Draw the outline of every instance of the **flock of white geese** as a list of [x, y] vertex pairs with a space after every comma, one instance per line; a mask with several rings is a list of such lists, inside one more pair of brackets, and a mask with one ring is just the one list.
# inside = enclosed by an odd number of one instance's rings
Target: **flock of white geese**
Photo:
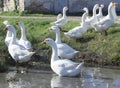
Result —
[[[51, 68], [54, 72], [60, 76], [75, 76], [79, 75], [83, 67], [84, 62], [78, 63], [71, 60], [79, 51], [76, 50], [71, 47], [65, 43], [62, 43], [61, 39], [60, 34], [61, 27], [65, 25], [67, 23], [67, 19], [66, 12], [68, 9], [69, 8], [65, 7], [63, 9], [63, 15], [59, 14], [58, 13], [57, 21], [56, 21], [50, 24], [52, 25], [51, 28], [48, 30], [55, 32], [56, 36], [56, 40], [54, 42], [54, 40], [50, 38], [46, 38], [42, 43], [43, 44], [47, 44], [51, 46], [52, 47], [51, 64]], [[117, 16], [116, 13], [115, 8], [117, 4], [118, 3], [112, 2], [111, 1], [108, 7], [108, 15], [107, 15], [103, 17], [102, 10], [104, 6], [104, 5], [95, 4], [93, 10], [93, 16], [89, 17], [89, 12], [87, 8], [86, 7], [82, 9], [85, 11], [82, 16], [82, 20], [80, 25], [64, 33], [67, 36], [71, 38], [78, 38], [82, 37], [84, 33], [85, 33], [92, 28], [93, 28], [97, 31], [104, 31], [106, 32], [109, 27], [113, 24], [115, 23], [116, 17]], [[31, 43], [27, 40], [25, 32], [25, 27], [23, 22], [17, 22], [17, 26], [18, 24], [21, 30], [21, 37], [19, 40], [16, 35], [16, 30], [14, 26], [12, 25], [11, 25], [7, 20], [2, 23], [6, 26], [5, 30], [7, 30], [7, 34], [5, 39], [5, 43], [8, 48], [9, 53], [11, 56], [16, 62], [16, 64], [24, 62], [28, 62], [31, 58], [31, 56], [36, 52], [33, 52]], [[96, 11], [99, 7], [99, 12], [97, 15]], [[18, 66], [17, 64], [16, 66]]]

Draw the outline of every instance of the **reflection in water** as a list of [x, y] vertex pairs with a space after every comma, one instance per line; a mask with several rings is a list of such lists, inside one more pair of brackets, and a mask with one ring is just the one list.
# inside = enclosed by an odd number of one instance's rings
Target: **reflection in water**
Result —
[[82, 88], [108, 88], [108, 86], [109, 86], [107, 82], [105, 82], [105, 80], [101, 78], [102, 76], [102, 72], [101, 74], [100, 68], [92, 68], [94, 69], [89, 70], [91, 69], [85, 71], [83, 74], [82, 78], [81, 76]]
[[32, 88], [30, 83], [21, 79], [20, 77], [17, 81], [10, 81], [8, 82], [9, 86], [8, 88]]
[[79, 79], [77, 78], [63, 77], [59, 77], [61, 76], [54, 75], [51, 80], [51, 88], [80, 88], [81, 84]]
[[113, 83], [113, 88], [120, 88], [120, 77], [118, 77]]
[[18, 72], [14, 71], [9, 72], [6, 76], [6, 80], [8, 81], [12, 81], [16, 79], [16, 73]]
[[6, 76], [6, 78], [8, 82], [8, 88], [32, 88], [30, 83], [26, 81], [21, 78], [17, 78], [17, 74], [16, 71], [12, 71], [14, 72], [9, 72]]
[[38, 71], [31, 70], [30, 72], [25, 74], [17, 73], [14, 71], [12, 71], [6, 74], [7, 73], [0, 73], [0, 88], [120, 88], [120, 70], [107, 69], [99, 68], [101, 69], [91, 68], [86, 68], [82, 75], [82, 77], [60, 77], [55, 74], [53, 75], [52, 73], [54, 72], [50, 71]]

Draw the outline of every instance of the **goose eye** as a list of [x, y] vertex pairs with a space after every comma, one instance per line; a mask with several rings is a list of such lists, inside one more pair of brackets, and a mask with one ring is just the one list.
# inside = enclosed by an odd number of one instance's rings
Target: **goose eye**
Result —
[[48, 39], [47, 41], [49, 41]]

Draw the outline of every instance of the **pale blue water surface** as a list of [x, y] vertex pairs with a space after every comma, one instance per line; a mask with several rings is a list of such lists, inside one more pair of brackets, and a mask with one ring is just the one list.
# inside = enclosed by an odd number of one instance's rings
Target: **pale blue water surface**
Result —
[[[81, 77], [60, 77], [53, 72], [51, 71], [45, 71], [31, 70], [27, 73], [17, 73], [13, 70], [14, 71], [9, 71], [5, 73], [0, 73], [0, 88], [120, 88], [120, 70], [111, 69], [95, 68], [90, 68], [86, 67], [88, 68], [84, 68], [83, 72], [81, 73]], [[12, 80], [13, 78], [15, 80]], [[10, 78], [11, 80], [9, 80]], [[7, 81], [8, 80], [10, 81]]]

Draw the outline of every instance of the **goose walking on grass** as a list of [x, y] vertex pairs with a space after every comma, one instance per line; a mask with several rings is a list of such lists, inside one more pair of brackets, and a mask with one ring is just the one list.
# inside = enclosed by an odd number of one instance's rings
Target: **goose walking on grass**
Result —
[[67, 19], [66, 12], [68, 9], [69, 8], [65, 7], [63, 9], [63, 16], [61, 17], [56, 21], [50, 24], [55, 25], [59, 27], [60, 27], [64, 26], [67, 22]]
[[23, 22], [18, 22], [15, 24], [19, 25], [21, 32], [21, 37], [19, 41], [19, 44], [26, 48], [27, 50], [32, 51], [32, 46], [30, 42], [26, 37], [25, 28], [25, 26]]
[[105, 35], [107, 35], [107, 29], [113, 25], [115, 21], [115, 13], [113, 13], [115, 10], [115, 6], [116, 8], [117, 3], [113, 2], [111, 2], [108, 7], [108, 15], [101, 19], [99, 22], [95, 23], [94, 23], [93, 27], [94, 27], [96, 31], [103, 32], [105, 32]]
[[88, 24], [88, 29], [86, 30], [91, 30], [93, 28], [93, 24], [97, 22], [98, 22], [97, 16], [96, 15], [96, 11], [99, 7], [99, 4], [95, 4], [93, 8], [93, 13], [92, 17], [90, 17], [85, 20]]
[[12, 27], [10, 25], [4, 29], [11, 32], [12, 32], [12, 37], [9, 44], [8, 49], [9, 53], [14, 60], [16, 61], [16, 66], [18, 72], [18, 63], [28, 62], [31, 58], [31, 56], [36, 52], [31, 52], [29, 51], [21, 45], [16, 41], [16, 30]]
[[57, 46], [53, 39], [49, 38], [45, 39], [42, 43], [43, 44], [47, 44], [51, 46], [52, 48], [51, 63], [50, 61], [51, 68], [54, 72], [60, 76], [68, 76], [69, 77], [81, 75], [80, 74], [83, 67], [84, 62], [78, 63], [72, 61], [67, 59], [60, 59], [58, 56], [57, 50], [58, 52]]
[[58, 26], [53, 26], [48, 30], [55, 32], [56, 34], [56, 38], [55, 43], [57, 44], [58, 56], [62, 58], [70, 59], [74, 58], [74, 57], [79, 51], [76, 50], [71, 47], [65, 43], [62, 43], [61, 40], [60, 34], [60, 30]]
[[80, 38], [82, 37], [85, 32], [86, 34], [87, 28], [87, 22], [86, 24], [85, 20], [88, 16], [88, 12], [86, 7], [82, 9], [85, 11], [83, 15], [82, 16], [82, 20], [81, 25], [76, 27], [72, 29], [67, 32], [64, 33], [67, 37], [72, 38], [77, 38], [75, 39]]

